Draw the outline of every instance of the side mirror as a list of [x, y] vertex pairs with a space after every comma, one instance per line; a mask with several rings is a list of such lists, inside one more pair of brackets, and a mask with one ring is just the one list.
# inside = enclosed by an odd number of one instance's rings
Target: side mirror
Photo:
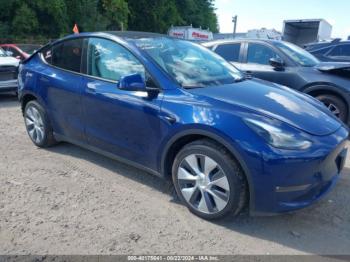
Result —
[[284, 67], [284, 61], [280, 58], [271, 58], [269, 61], [270, 65], [276, 69], [278, 70], [282, 70]]
[[118, 87], [119, 89], [129, 91], [142, 91], [147, 92], [145, 80], [143, 78], [140, 74], [131, 74], [133, 75], [128, 75], [121, 78]]

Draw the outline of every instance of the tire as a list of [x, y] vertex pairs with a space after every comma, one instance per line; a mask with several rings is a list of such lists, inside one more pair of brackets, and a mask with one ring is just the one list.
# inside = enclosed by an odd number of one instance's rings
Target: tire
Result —
[[246, 180], [242, 170], [236, 160], [229, 154], [225, 148], [208, 139], [203, 139], [188, 144], [181, 149], [175, 158], [172, 169], [172, 177], [175, 189], [180, 199], [192, 213], [204, 219], [211, 220], [221, 218], [230, 214], [237, 215], [246, 204], [247, 188]]
[[50, 122], [46, 113], [43, 107], [36, 101], [32, 100], [27, 103], [24, 110], [24, 119], [27, 132], [30, 138], [35, 145], [42, 148], [49, 147], [57, 143], [53, 135], [53, 131]]
[[340, 98], [334, 95], [326, 94], [322, 95], [316, 96], [316, 99], [320, 100], [332, 113], [342, 121], [345, 123], [347, 122], [348, 110], [346, 103]]

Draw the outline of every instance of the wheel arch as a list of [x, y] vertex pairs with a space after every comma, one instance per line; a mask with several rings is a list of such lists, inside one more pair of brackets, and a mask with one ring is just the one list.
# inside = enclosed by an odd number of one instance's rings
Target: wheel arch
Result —
[[25, 93], [27, 94], [23, 94], [20, 99], [22, 113], [24, 113], [24, 110], [28, 102], [35, 100], [39, 100], [38, 99], [34, 94], [30, 93]]
[[252, 201], [254, 198], [254, 190], [251, 175], [247, 165], [238, 152], [230, 142], [228, 142], [228, 139], [220, 136], [209, 131], [203, 130], [194, 129], [190, 129], [178, 133], [169, 140], [165, 146], [162, 154], [161, 155], [160, 168], [160, 172], [165, 179], [171, 179], [171, 170], [173, 161], [178, 152], [187, 144], [194, 141], [202, 139], [208, 139], [222, 146], [235, 158], [242, 169], [244, 173], [248, 185], [249, 205], [250, 210], [254, 210], [254, 201]]
[[347, 115], [347, 121], [346, 121], [349, 126], [350, 122], [350, 97], [339, 87], [331, 83], [325, 82], [320, 82], [318, 83], [311, 83], [301, 89], [301, 91], [311, 96], [315, 97], [319, 95], [327, 95], [325, 94], [333, 95], [337, 97], [343, 101], [346, 105], [348, 110]]

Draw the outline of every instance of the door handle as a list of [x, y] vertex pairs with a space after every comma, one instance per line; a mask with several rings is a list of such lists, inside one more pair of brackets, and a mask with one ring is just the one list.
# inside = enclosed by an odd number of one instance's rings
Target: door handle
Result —
[[92, 93], [96, 93], [96, 86], [94, 84], [90, 83], [89, 82], [86, 86], [87, 92]]
[[[50, 82], [50, 80], [48, 78], [44, 77], [40, 77], [39, 80], [43, 82]], [[26, 77], [29, 76], [31, 77], [33, 75], [31, 73], [27, 73], [26, 76]]]
[[172, 115], [164, 114], [165, 115], [161, 115], [160, 118], [161, 118], [167, 122], [171, 124], [173, 124], [177, 121], [176, 117]]

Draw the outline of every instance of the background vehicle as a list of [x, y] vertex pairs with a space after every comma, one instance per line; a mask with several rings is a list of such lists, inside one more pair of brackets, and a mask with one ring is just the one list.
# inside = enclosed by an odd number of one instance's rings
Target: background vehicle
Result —
[[321, 63], [316, 57], [304, 50], [288, 42], [269, 40], [230, 40], [226, 41], [207, 42], [203, 45], [213, 50], [248, 75], [284, 85], [308, 94], [322, 101], [336, 116], [349, 125], [350, 121], [349, 107], [350, 103], [350, 63]]
[[340, 41], [339, 39], [330, 42], [312, 43], [305, 46], [305, 50], [306, 50], [311, 53], [315, 56], [321, 61], [325, 61], [346, 62], [350, 62], [350, 41]]
[[8, 56], [2, 48], [0, 48], [0, 93], [3, 92], [8, 92], [17, 91], [17, 70], [19, 62], [20, 61], [12, 57]]
[[344, 125], [319, 102], [309, 97], [286, 88], [262, 80], [246, 80], [238, 70], [206, 48], [187, 41], [171, 39], [162, 35], [124, 32], [110, 33], [82, 34], [68, 37], [50, 44], [22, 63], [19, 69], [19, 94], [28, 134], [35, 145], [42, 147], [53, 145], [56, 141], [67, 141], [134, 165], [173, 180], [175, 188], [180, 198], [193, 213], [207, 219], [214, 219], [231, 213], [236, 215], [249, 201], [251, 213], [277, 213], [290, 211], [307, 206], [323, 196], [336, 182], [343, 166], [346, 153], [345, 147], [348, 132]]
[[293, 43], [300, 46], [304, 46], [306, 44], [331, 39], [332, 26], [324, 19], [302, 19], [298, 20], [288, 20], [284, 21], [283, 26], [282, 40]]
[[0, 47], [1, 47], [6, 51], [8, 55], [14, 57], [18, 59], [23, 60], [27, 58], [33, 53], [37, 50], [40, 49], [41, 45], [27, 44], [1, 44]]

